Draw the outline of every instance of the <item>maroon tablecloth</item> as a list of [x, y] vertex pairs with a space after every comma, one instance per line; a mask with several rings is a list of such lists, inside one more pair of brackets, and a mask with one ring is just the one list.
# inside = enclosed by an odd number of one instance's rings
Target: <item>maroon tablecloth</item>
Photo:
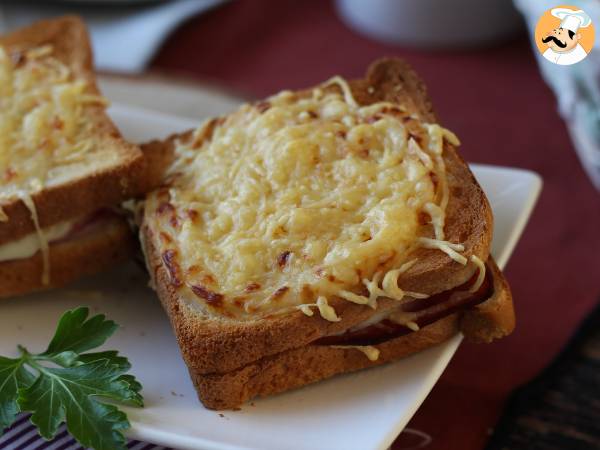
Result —
[[563, 123], [557, 114], [554, 97], [540, 77], [525, 35], [496, 48], [465, 52], [427, 52], [387, 46], [357, 35], [339, 21], [331, 3], [322, 1], [273, 0], [256, 2], [233, 2], [208, 14], [192, 19], [172, 35], [153, 62], [153, 67], [217, 81], [225, 86], [259, 97], [281, 89], [305, 87], [337, 74], [349, 77], [361, 76], [369, 61], [385, 55], [400, 56], [408, 60], [425, 80], [442, 123], [457, 133], [462, 142], [461, 152], [468, 161], [526, 168], [540, 173], [544, 179], [544, 188], [537, 208], [506, 270], [515, 298], [518, 326], [513, 336], [492, 345], [463, 345], [430, 395], [409, 425], [432, 436], [431, 448], [477, 449], [482, 447], [499, 414], [508, 393], [516, 386], [527, 381], [549, 362], [593, 305], [600, 291], [600, 199], [581, 168]]

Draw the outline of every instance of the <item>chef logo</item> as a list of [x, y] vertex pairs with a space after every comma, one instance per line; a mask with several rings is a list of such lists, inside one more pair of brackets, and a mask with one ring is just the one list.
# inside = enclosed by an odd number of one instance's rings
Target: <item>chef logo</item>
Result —
[[571, 65], [579, 62], [584, 59], [591, 50], [594, 44], [594, 26], [589, 15], [584, 11], [572, 6], [560, 6], [547, 10], [537, 23], [535, 34], [535, 41], [538, 49], [544, 58], [553, 63], [560, 65]]

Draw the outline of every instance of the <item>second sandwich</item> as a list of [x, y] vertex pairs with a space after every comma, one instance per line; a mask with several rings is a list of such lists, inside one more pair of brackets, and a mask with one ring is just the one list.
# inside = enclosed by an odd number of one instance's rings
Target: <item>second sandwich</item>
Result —
[[131, 255], [135, 248], [135, 240], [118, 206], [124, 200], [142, 191], [143, 159], [139, 147], [124, 140], [106, 113], [107, 101], [100, 93], [96, 85], [89, 39], [85, 26], [79, 18], [70, 16], [39, 22], [0, 38], [0, 298], [61, 286], [81, 276], [99, 271]]

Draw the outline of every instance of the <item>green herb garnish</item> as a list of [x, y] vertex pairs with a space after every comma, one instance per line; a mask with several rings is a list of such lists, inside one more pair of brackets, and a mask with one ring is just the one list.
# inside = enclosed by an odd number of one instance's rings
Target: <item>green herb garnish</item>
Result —
[[[87, 319], [89, 311], [85, 306], [64, 313], [59, 322], [55, 334], [46, 351], [35, 355], [19, 345], [21, 356], [17, 358], [0, 357], [0, 437], [5, 428], [11, 425], [19, 412], [32, 412], [31, 422], [36, 425], [41, 436], [49, 441], [55, 436], [60, 425], [65, 422], [70, 433], [82, 446], [102, 450], [125, 449], [126, 440], [122, 431], [130, 427], [126, 414], [118, 409], [113, 402], [143, 407], [143, 400], [140, 392], [142, 385], [131, 375], [125, 373], [132, 367], [127, 359], [114, 351], [83, 353], [101, 345], [116, 331], [118, 325], [101, 314]], [[100, 399], [109, 399], [112, 403], [104, 403]]]

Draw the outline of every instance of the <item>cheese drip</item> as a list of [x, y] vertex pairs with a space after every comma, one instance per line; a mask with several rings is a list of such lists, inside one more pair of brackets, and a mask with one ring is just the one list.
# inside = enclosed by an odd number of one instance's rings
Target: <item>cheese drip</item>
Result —
[[43, 285], [48, 285], [50, 281], [50, 271], [49, 248], [48, 240], [40, 225], [36, 207], [34, 202], [30, 195], [23, 193], [21, 199], [28, 209], [30, 213], [31, 220], [33, 221], [39, 242], [39, 245], [43, 263], [41, 280]]

